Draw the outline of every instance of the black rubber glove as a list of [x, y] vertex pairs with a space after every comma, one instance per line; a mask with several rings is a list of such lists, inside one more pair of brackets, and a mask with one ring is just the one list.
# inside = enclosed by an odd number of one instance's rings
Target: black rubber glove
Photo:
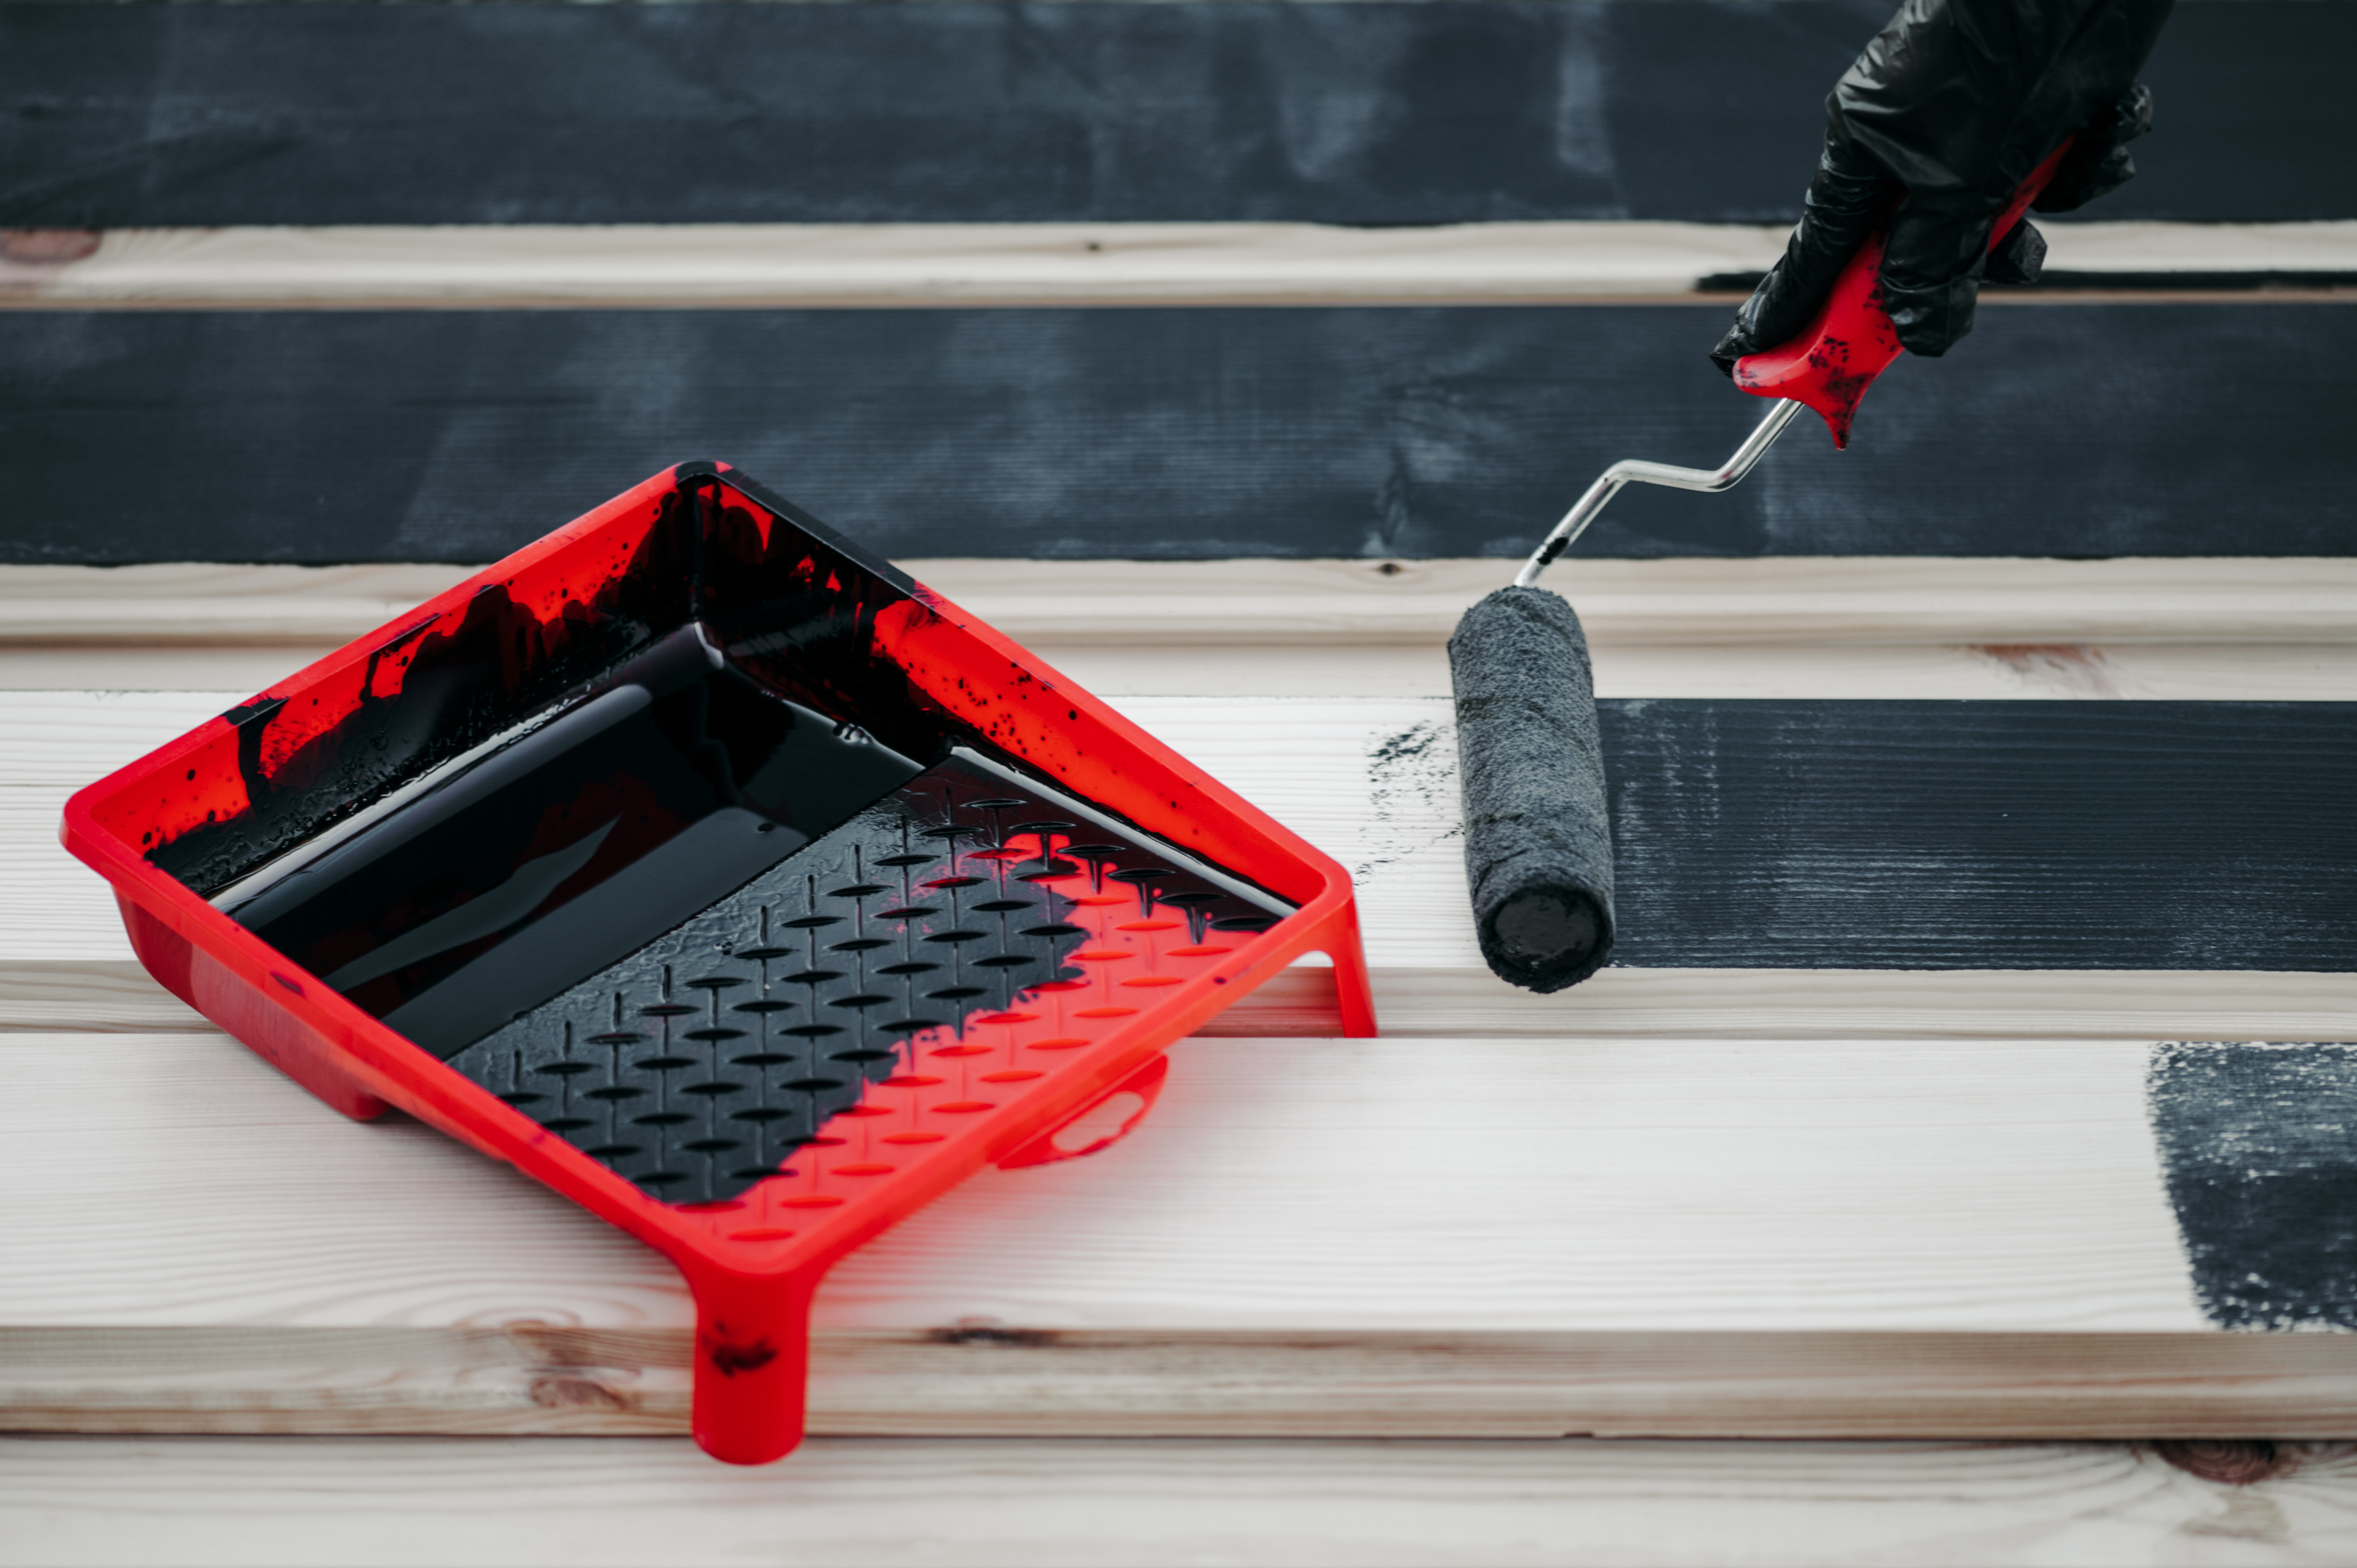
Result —
[[1828, 96], [1826, 142], [1785, 255], [1742, 307], [1711, 358], [1727, 374], [1738, 358], [1782, 344], [1807, 326], [1848, 258], [1887, 216], [1891, 227], [1881, 271], [1885, 305], [1908, 351], [1937, 357], [1970, 331], [1981, 282], [2035, 282], [2046, 247], [2026, 221], [1992, 254], [1986, 252], [1990, 227], [2029, 173], [2067, 136], [2078, 137], [2036, 209], [2067, 211], [2125, 183], [2135, 172], [2126, 144], [2150, 127], [2152, 94], [2136, 81], [2170, 10], [2171, 0], [1907, 0]]

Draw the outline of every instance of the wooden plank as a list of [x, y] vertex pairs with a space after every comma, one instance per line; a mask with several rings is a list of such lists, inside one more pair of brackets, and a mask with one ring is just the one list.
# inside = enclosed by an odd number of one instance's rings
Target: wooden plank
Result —
[[133, 957], [102, 957], [0, 961], [0, 1030], [121, 1032], [126, 1030], [187, 1031], [211, 1027], [205, 1019], [155, 982]]
[[[2357, 701], [2357, 643], [2161, 645], [2058, 643], [1890, 646], [1784, 644], [1667, 645], [1591, 641], [1598, 694], [1606, 697], [2013, 700], [2058, 699]], [[1447, 696], [1448, 665], [1437, 642], [1307, 645], [1240, 641], [1218, 647], [1135, 642], [1070, 642], [1033, 635], [1025, 643], [1067, 679], [1121, 706], [1135, 697], [1362, 698]], [[0, 692], [154, 691], [199, 687], [224, 693], [223, 706], [276, 682], [340, 644], [156, 644], [113, 647], [9, 644], [0, 630]]]
[[[2357, 977], [2342, 974], [2206, 971], [1882, 971], [1846, 969], [1607, 969], [1569, 993], [1541, 998], [1505, 985], [1476, 967], [1422, 968], [1381, 966], [1372, 976], [1379, 1018], [1385, 1035], [1766, 1038], [2025, 1038], [2330, 1040], [2357, 1036]], [[1321, 1035], [1331, 1029], [1331, 975], [1298, 969], [1265, 988], [1215, 1022], [1206, 1034]], [[54, 1015], [27, 1002], [19, 1004], [27, 1021]]]
[[[2349, 727], [2336, 707], [2316, 704], [1606, 704], [1620, 792], [1625, 963], [1686, 972], [1685, 983], [1613, 994], [1590, 986], [1538, 1003], [1484, 978], [1464, 911], [1453, 742], [1443, 700], [1132, 698], [1125, 706], [1159, 736], [1341, 859], [1358, 879], [1370, 955], [1389, 997], [1410, 998], [1400, 1026], [1550, 1028], [1586, 1011], [1663, 1006], [1652, 1029], [1764, 1004], [1788, 1027], [1875, 1032], [1895, 1015], [1979, 1033], [2112, 1031], [2104, 1015], [2131, 1000], [2129, 1033], [2335, 1036], [2352, 991], [2334, 957], [2352, 925], [2329, 915], [2348, 879], [2333, 870], [2340, 825], [2333, 760]], [[0, 699], [20, 744], [0, 766], [0, 852], [19, 873], [0, 889], [0, 958], [22, 965], [125, 961], [128, 950], [107, 889], [54, 843], [63, 796], [222, 706], [221, 693], [120, 694], [97, 700], [52, 693]], [[1787, 911], [1824, 907], [1831, 923], [1754, 917], [1760, 897]], [[1857, 986], [1826, 973], [1881, 968], [1893, 979]], [[1701, 796], [1691, 783], [1708, 757], [1722, 769]], [[2248, 801], [2213, 811], [2202, 802], [2239, 788]], [[1692, 973], [1798, 966], [1795, 976]], [[1903, 973], [1932, 967], [1983, 972], [1975, 978]], [[1854, 762], [1813, 777], [1793, 771], [1844, 758]], [[2107, 967], [2136, 976], [2114, 984], [2087, 972]], [[2071, 979], [2038, 979], [2035, 969], [2081, 971]], [[52, 1016], [28, 997], [25, 1022]]]
[[[1114, 1152], [1067, 1165], [980, 1176], [836, 1269], [819, 1310], [828, 1330], [910, 1335], [986, 1318], [1010, 1329], [1234, 1334], [2187, 1334], [2203, 1329], [2147, 1116], [2149, 1046], [2135, 1042], [1660, 1042], [1389, 1039], [1189, 1042], [1154, 1114]], [[415, 1123], [348, 1123], [219, 1035], [16, 1036], [0, 1036], [17, 1113], [0, 1158], [15, 1179], [0, 1315], [7, 1327], [170, 1331], [236, 1324], [327, 1328], [494, 1326], [517, 1320], [609, 1330], [684, 1329], [685, 1299], [662, 1261], [543, 1188]], [[1454, 1082], [1512, 1085], [1512, 1092], [1432, 1096], [1436, 1062]], [[2327, 1354], [2357, 1358], [2357, 1338], [2326, 1338]]]
[[100, 651], [127, 645], [232, 641], [242, 646], [332, 647], [373, 628], [457, 584], [478, 568], [435, 564], [294, 567], [175, 563], [102, 570], [29, 564], [0, 571], [0, 637], [12, 642]]
[[0, 691], [49, 691], [62, 689], [117, 691], [192, 688], [254, 693], [340, 646], [333, 641], [309, 644], [155, 643], [127, 647], [100, 647], [48, 644], [8, 644], [0, 640]]
[[[1460, 224], [1432, 228], [1357, 229], [1288, 223], [576, 225], [231, 227], [39, 232], [0, 243], [0, 306], [198, 308], [212, 306], [802, 306], [1248, 304], [1562, 303], [1686, 297], [1713, 280], [1762, 273], [1783, 252], [1783, 225], [1589, 221]], [[2064, 223], [2049, 225], [2049, 285], [2093, 279], [2166, 289], [2196, 281], [2357, 279], [2357, 220], [2276, 224]]]
[[[2357, 1414], [2346, 1339], [2204, 1338], [2146, 1121], [2144, 1044], [1636, 1042], [1557, 1036], [1524, 1042], [1453, 1040], [1200, 1042], [1188, 1050], [1217, 1064], [1178, 1139], [1142, 1169], [1157, 1203], [1183, 1188], [1211, 1210], [1074, 1207], [1071, 1196], [1001, 1188], [1005, 1221], [954, 1218], [964, 1193], [907, 1230], [917, 1253], [870, 1252], [828, 1292], [835, 1431], [1976, 1432], [2329, 1431]], [[24, 1373], [6, 1393], [20, 1424], [225, 1430], [642, 1430], [678, 1420], [677, 1350], [547, 1349], [462, 1334], [508, 1321], [677, 1334], [683, 1307], [666, 1271], [544, 1195], [414, 1129], [344, 1127], [216, 1035], [5, 1036], [34, 1136], [16, 1151], [40, 1168], [93, 1171], [66, 1204], [33, 1205], [8, 1240], [40, 1256], [104, 1248], [76, 1266], [0, 1269], [28, 1286], [0, 1308]], [[136, 748], [218, 694], [34, 703], [5, 787], [51, 794], [71, 749]], [[1401, 1290], [1400, 1235], [1447, 1280], [1508, 1278], [1470, 1326]], [[1435, 1123], [1424, 1075], [1437, 1052], [1467, 1080], [1514, 1083], [1510, 1105], [1472, 1101]], [[309, 1203], [348, 1226], [360, 1191], [404, 1195], [355, 1248], [305, 1217]], [[1501, 1202], [1480, 1172], [1496, 1159], [1541, 1175], [1520, 1205]], [[1289, 1219], [1265, 1236], [1217, 1219], [1221, 1205], [1258, 1212], [1282, 1188]], [[195, 1319], [177, 1310], [199, 1253], [234, 1261], [234, 1281], [202, 1280]], [[937, 1359], [969, 1346], [1088, 1352], [1050, 1361]], [[2101, 1393], [2050, 1394], [2060, 1362], [2105, 1368]], [[290, 1326], [284, 1338], [188, 1337], [258, 1319]], [[168, 1189], [188, 1208], [163, 1222], [125, 1196]], [[1234, 704], [1193, 704], [1191, 723], [1234, 731]], [[1678, 1286], [1674, 1254], [1708, 1260], [1708, 1285]], [[1725, 1116], [1695, 1110], [1695, 1083], [1725, 1093]], [[365, 1141], [410, 1163], [354, 1165]], [[1289, 1101], [1278, 1080], [1320, 1085], [1317, 1101]], [[423, 1338], [355, 1341], [388, 1323]], [[1927, 1356], [1953, 1373], [1925, 1395]], [[287, 1250], [280, 1262], [255, 1255], [255, 1233]], [[2043, 1351], [2022, 1336], [2064, 1332]]]
[[[2204, 1039], [2322, 1040], [2357, 1034], [2357, 978], [2338, 974], [2201, 971], [2179, 972], [1609, 969], [1570, 993], [1544, 999], [1501, 983], [1481, 970], [1400, 967], [1377, 969], [1373, 991], [1384, 1035], [1404, 1037], [1485, 1036], [1813, 1039], [1857, 1038], [2070, 1038], [2142, 1041], [2168, 1036]], [[0, 960], [0, 1031], [184, 1031], [210, 1026], [146, 975], [118, 934], [93, 918], [75, 954]], [[1206, 1026], [1205, 1037], [1323, 1037], [1334, 1028], [1331, 972], [1308, 965], [1272, 981]]]
[[[391, 306], [404, 305], [991, 306], [1054, 304], [1292, 304], [1577, 300], [1690, 296], [1704, 275], [1766, 269], [1782, 252], [1783, 225], [1504, 222], [1412, 229], [1351, 229], [1298, 223], [505, 225], [487, 228], [296, 227], [107, 231], [78, 244], [52, 241], [60, 260], [0, 258], [0, 305], [188, 308], [216, 305]], [[2189, 255], [2308, 262], [2335, 255], [2357, 271], [2357, 223], [2294, 226], [2276, 243], [2274, 225], [2233, 226], [2242, 245], [2192, 238]]]
[[[1744, 695], [1737, 685], [1694, 688], [1693, 680], [1742, 682], [1759, 658], [1907, 660], [1900, 649], [1975, 650], [2019, 673], [2091, 695], [2157, 694], [2100, 667], [2131, 655], [2172, 681], [2199, 679], [2203, 661], [2278, 646], [2289, 665], [2357, 640], [2357, 559], [2307, 557], [2051, 559], [1792, 556], [1747, 559], [1603, 559], [1580, 556], [1558, 565], [1544, 581], [1572, 599], [1604, 666], [1624, 649], [1652, 648], [1694, 668], [1682, 690], [1628, 689], [1626, 695]], [[1512, 560], [1361, 558], [1286, 561], [1025, 561], [965, 557], [904, 559], [910, 574], [1011, 636], [1049, 650], [1085, 647], [1103, 659], [1126, 649], [1175, 667], [1165, 650], [1188, 649], [1190, 660], [1227, 657], [1281, 671], [1318, 659], [1359, 660], [1383, 647], [1415, 647], [1429, 659], [1472, 602], [1512, 578]], [[44, 653], [52, 689], [127, 689], [119, 682], [76, 676], [74, 660], [119, 662], [139, 649], [286, 648], [258, 682], [225, 682], [243, 693], [396, 618], [477, 569], [454, 565], [313, 566], [147, 563], [108, 567], [0, 564], [0, 649]], [[211, 682], [139, 674], [139, 689], [188, 691]], [[2297, 691], [2234, 691], [2219, 695], [2296, 697]], [[1857, 695], [1915, 695], [1894, 687]], [[1151, 688], [1105, 685], [1118, 695]]]
[[[820, 1294], [814, 1430], [865, 1434], [1357, 1435], [2328, 1435], [2357, 1418], [2357, 1336], [2203, 1333], [2147, 1122], [2144, 1045], [1538, 1041], [1193, 1041], [1153, 1117], [1114, 1151], [1074, 1165], [981, 1176], [840, 1266]], [[684, 1421], [688, 1305], [661, 1261], [544, 1190], [412, 1123], [348, 1124], [219, 1036], [0, 1036], [21, 1130], [0, 1146], [0, 1169], [22, 1194], [0, 1236], [0, 1424], [15, 1430], [676, 1432]], [[1434, 1061], [1456, 1082], [1512, 1084], [1512, 1094], [1433, 1097]]]
[[[188, 558], [284, 562], [491, 560], [680, 459], [724, 457], [886, 555], [920, 558], [985, 549], [1014, 559], [1517, 556], [1599, 470], [1621, 457], [1712, 463], [1732, 449], [1760, 413], [1700, 359], [1726, 325], [1724, 305], [1370, 308], [0, 312], [0, 417], [17, 519], [0, 549], [12, 562], [108, 564]], [[1595, 524], [1583, 553], [1615, 557], [2346, 555], [2357, 535], [2357, 505], [2333, 457], [2356, 413], [2357, 305], [2246, 303], [2164, 306], [2093, 304], [1985, 313], [1972, 342], [1937, 365], [1902, 364], [1879, 385], [1846, 455], [1812, 430], [1781, 442], [1746, 485], [1717, 497], [1635, 487]], [[87, 482], [136, 453], [142, 484], [92, 489]]]
[[[1096, 5], [1027, 14], [975, 3], [890, 8], [483, 13], [319, 7], [277, 14], [38, 9], [5, 16], [0, 161], [12, 169], [0, 217], [9, 227], [322, 223], [1183, 220], [1265, 219], [1390, 226], [1531, 217], [1790, 222], [1822, 134], [1822, 95], [1888, 15], [1875, 0], [1799, 7], [1688, 12], [1523, 3], [1373, 5], [1311, 12], [1283, 5]], [[2357, 217], [2357, 186], [2326, 149], [2350, 140], [2334, 67], [2357, 40], [2339, 7], [2252, 0], [2234, 8], [2189, 5], [2163, 37], [2148, 69], [2166, 117], [2138, 180], [2106, 204], [2113, 218], [2255, 221]]]
[[[2182, 1333], [2202, 1328], [2147, 1119], [2147, 1047], [2138, 1043], [1683, 1042], [1634, 1050], [1610, 1039], [1386, 1041], [1196, 1041], [1184, 1048], [1163, 1103], [1115, 1155], [1044, 1172], [987, 1173], [836, 1270], [820, 1314], [830, 1329], [908, 1334], [983, 1318], [1023, 1329], [1321, 1333]], [[683, 1328], [684, 1303], [667, 1266], [556, 1197], [410, 1122], [352, 1126], [219, 1035], [21, 1036], [0, 1037], [23, 1118], [4, 1155], [27, 1197], [12, 1211], [0, 1321], [13, 1327], [157, 1328], [271, 1321], [291, 1328], [493, 1325], [519, 1318], [603, 1329]], [[1430, 1101], [1434, 1061], [1458, 1081], [1512, 1083], [1513, 1093]], [[355, 1200], [382, 1193], [354, 1234]], [[77, 1176], [36, 1187], [41, 1169]]]
[[2349, 1556], [2357, 1467], [2340, 1448], [2284, 1449], [2273, 1472], [2247, 1489], [2190, 1474], [2151, 1449], [2121, 1445], [1512, 1444], [815, 1443], [780, 1468], [748, 1474], [709, 1464], [677, 1442], [350, 1442], [21, 1440], [0, 1450], [0, 1522], [20, 1560], [67, 1568], [124, 1563], [329, 1565], [459, 1560], [483, 1564], [682, 1563], [901, 1564], [920, 1557], [968, 1563], [1060, 1565], [1220, 1561], [1251, 1564], [1515, 1564], [1741, 1559], [1767, 1566], [1968, 1562], [1986, 1565], [2325, 1562]]

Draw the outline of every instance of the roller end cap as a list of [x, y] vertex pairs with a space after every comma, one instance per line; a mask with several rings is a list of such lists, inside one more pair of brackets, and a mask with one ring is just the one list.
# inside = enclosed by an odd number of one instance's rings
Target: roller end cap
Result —
[[1501, 979], [1543, 994], [1565, 989], [1591, 976], [1610, 954], [1610, 922], [1590, 894], [1575, 888], [1542, 885], [1519, 888], [1478, 925], [1477, 940], [1487, 963]]

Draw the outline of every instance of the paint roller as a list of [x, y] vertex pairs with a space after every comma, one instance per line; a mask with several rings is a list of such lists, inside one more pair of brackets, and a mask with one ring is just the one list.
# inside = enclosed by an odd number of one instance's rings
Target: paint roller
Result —
[[[1774, 403], [1727, 463], [1709, 470], [1637, 461], [1620, 461], [1605, 470], [1535, 550], [1512, 583], [1469, 609], [1449, 641], [1463, 792], [1467, 867], [1478, 941], [1485, 961], [1500, 978], [1544, 994], [1586, 980], [1609, 957], [1615, 936], [1613, 859], [1607, 785], [1588, 650], [1573, 607], [1535, 582], [1626, 484], [1645, 483], [1714, 494], [1742, 480], [1805, 406], [1824, 418], [1837, 449], [1846, 448], [1857, 406], [1876, 377], [1903, 350], [1878, 290], [1887, 225], [1852, 256], [1812, 323], [1786, 344], [1738, 360], [1732, 377], [1741, 390]], [[1990, 249], [2004, 241], [2061, 163], [2067, 141], [2034, 170], [1991, 229]]]

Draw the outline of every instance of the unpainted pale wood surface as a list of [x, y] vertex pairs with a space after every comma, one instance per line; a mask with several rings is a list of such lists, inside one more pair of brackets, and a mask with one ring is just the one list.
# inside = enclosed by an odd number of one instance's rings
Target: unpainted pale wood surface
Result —
[[79, 1568], [153, 1562], [318, 1567], [457, 1561], [480, 1563], [881, 1564], [1498, 1564], [1655, 1563], [2074, 1565], [2317, 1564], [2357, 1555], [2357, 1463], [2340, 1446], [2287, 1449], [2277, 1472], [2248, 1487], [2218, 1483], [2131, 1445], [1910, 1444], [814, 1442], [783, 1467], [747, 1471], [709, 1464], [680, 1441], [378, 1440], [299, 1444], [249, 1439], [24, 1439], [0, 1444], [0, 1562]]
[[[2309, 1040], [2344, 1037], [2357, 1030], [2357, 982], [2344, 975], [2222, 971], [2141, 972], [1608, 969], [1569, 993], [1539, 998], [1498, 983], [1484, 971], [1404, 968], [1375, 971], [1372, 989], [1383, 1033], [1393, 1036], [1755, 1039], [2102, 1039], [2142, 1042], [2161, 1038]], [[150, 979], [133, 957], [0, 960], [0, 1030], [94, 1032], [204, 1030], [210, 1026]], [[1330, 970], [1308, 964], [1276, 977], [1210, 1023], [1206, 1037], [1322, 1037], [1331, 1034], [1335, 1014]]]
[[[1181, 1047], [1157, 1111], [1120, 1145], [1085, 1162], [979, 1176], [839, 1267], [822, 1298], [819, 1321], [833, 1328], [919, 1331], [980, 1317], [1031, 1328], [1338, 1332], [1910, 1331], [2149, 1333], [2201, 1330], [2145, 1115], [2146, 1045], [2127, 1042], [1724, 1041], [1387, 1038], [1374, 1041], [1200, 1039]], [[418, 1124], [349, 1125], [220, 1034], [0, 1035], [17, 1130], [0, 1153], [16, 1191], [0, 1277], [0, 1325], [167, 1326], [264, 1321], [301, 1326], [494, 1324], [519, 1316], [612, 1328], [684, 1326], [685, 1304], [665, 1264], [554, 1195]]]
[[[2145, 1119], [2141, 1045], [1408, 1040], [1192, 1041], [1155, 1114], [1125, 1143], [1085, 1162], [978, 1177], [843, 1264], [820, 1294], [814, 1421], [828, 1432], [1352, 1434], [2335, 1435], [2357, 1422], [2357, 1337], [2215, 1334], [2195, 1309]], [[348, 1124], [220, 1035], [0, 1036], [19, 1133], [0, 1148], [0, 1174], [24, 1193], [0, 1241], [0, 1422], [23, 1430], [674, 1431], [683, 1416], [688, 1302], [666, 1263], [540, 1187], [414, 1123]], [[1435, 1102], [1433, 1078], [1492, 1088]]]
[[[84, 256], [45, 263], [0, 258], [0, 306], [201, 307], [207, 306], [699, 305], [839, 306], [1533, 301], [1689, 295], [1704, 275], [1764, 270], [1782, 252], [1784, 227], [1665, 222], [1527, 222], [1394, 229], [1244, 223], [814, 224], [256, 228], [113, 230]], [[2229, 238], [2190, 235], [2178, 247], [2193, 255], [2357, 255], [2357, 224], [2234, 226]], [[2169, 254], [2169, 225], [2155, 248]]]
[[[2148, 1040], [2165, 1035], [2335, 1037], [2357, 1016], [2357, 982], [2337, 975], [1613, 972], [1562, 999], [1530, 998], [1491, 982], [1471, 959], [1418, 964], [1462, 885], [1446, 820], [1453, 779], [1368, 769], [1383, 737], [1447, 718], [1437, 697], [1265, 702], [1142, 695], [1123, 702], [1147, 726], [1362, 867], [1388, 1040], [1218, 1039], [1188, 1044], [1166, 1102], [1129, 1143], [1073, 1166], [985, 1176], [847, 1263], [822, 1296], [819, 1429], [842, 1432], [1543, 1434], [1560, 1432], [1946, 1434], [2340, 1433], [2357, 1422], [2357, 1339], [2205, 1332], [2157, 1169], [2143, 1094]], [[518, 1176], [414, 1124], [344, 1124], [138, 976], [101, 884], [53, 847], [63, 794], [237, 699], [219, 692], [17, 693], [0, 699], [0, 841], [28, 873], [0, 892], [0, 1043], [29, 1133], [0, 1153], [26, 1168], [0, 1279], [0, 1395], [16, 1426], [192, 1431], [677, 1431], [686, 1302], [666, 1263]], [[1225, 1026], [1318, 1030], [1319, 975], [1297, 971]], [[1983, 659], [2023, 682], [2041, 677], [2045, 653]]]
[[[1191, 1041], [1157, 1112], [1125, 1143], [1085, 1162], [979, 1176], [845, 1262], [820, 1293], [813, 1422], [833, 1432], [1143, 1434], [2333, 1435], [2357, 1423], [2357, 1337], [2219, 1335], [2195, 1309], [2145, 1119], [2141, 1045], [1390, 1040]], [[0, 1176], [24, 1193], [0, 1241], [0, 1423], [43, 1430], [565, 1432], [675, 1430], [683, 1419], [688, 1301], [662, 1261], [516, 1174], [411, 1122], [345, 1123], [221, 1036], [0, 1036], [20, 1131], [0, 1149]], [[1434, 1079], [1483, 1087], [1436, 1101]]]
[[[899, 306], [916, 305], [1582, 302], [1608, 298], [1689, 298], [1701, 279], [1765, 271], [1783, 252], [1785, 225], [1568, 221], [1358, 229], [1293, 223], [355, 226], [111, 230], [80, 245], [23, 243], [0, 252], [0, 306], [418, 306], [495, 305]], [[2208, 224], [2095, 221], [2049, 225], [2049, 272], [2123, 274], [2357, 272], [2357, 221]]]
[[[1667, 697], [2357, 701], [2357, 644], [1763, 644], [1709, 646], [1618, 642], [1591, 644], [1598, 693], [1605, 697]], [[1442, 646], [1422, 641], [1308, 646], [1251, 642], [1183, 648], [1031, 637], [1026, 645], [1062, 674], [1118, 705], [1131, 696], [1308, 697], [1447, 696], [1450, 675]], [[123, 646], [8, 643], [0, 639], [0, 691], [263, 690], [341, 645], [330, 641], [253, 645], [231, 642]]]
[[[1023, 1330], [971, 1322], [921, 1332], [817, 1331], [812, 1351], [809, 1429], [828, 1435], [1551, 1438], [1566, 1436], [2121, 1438], [2266, 1440], [2346, 1434], [2357, 1389], [2344, 1348], [2327, 1337], [1769, 1333], [1425, 1334]], [[369, 1329], [0, 1329], [0, 1431], [209, 1434], [677, 1435], [689, 1430], [690, 1331], [572, 1329], [523, 1319], [496, 1327]]]
[[[1900, 557], [1615, 560], [1570, 557], [1551, 570], [1545, 585], [1571, 598], [1599, 650], [1631, 643], [1732, 649], [1750, 644], [2028, 645], [2344, 644], [2357, 639], [2357, 560], [2336, 558], [2121, 559], [2089, 561]], [[911, 559], [899, 564], [914, 576], [1018, 640], [1127, 648], [1279, 646], [1301, 652], [1371, 644], [1441, 644], [1470, 603], [1512, 579], [1512, 559], [1152, 562]], [[390, 620], [476, 570], [456, 565], [344, 566], [144, 564], [105, 568], [0, 564], [0, 645], [18, 648], [286, 643], [326, 650]], [[1532, 519], [1533, 544], [1551, 519]]]

